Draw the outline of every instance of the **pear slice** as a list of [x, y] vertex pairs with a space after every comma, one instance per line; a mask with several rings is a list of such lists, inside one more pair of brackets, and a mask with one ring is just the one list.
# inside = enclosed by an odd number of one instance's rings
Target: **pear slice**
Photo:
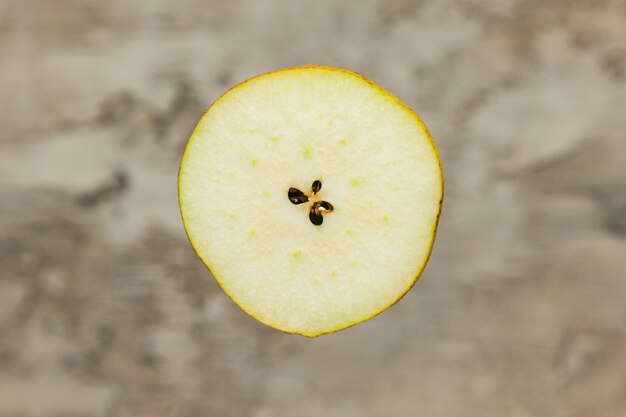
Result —
[[204, 114], [192, 134], [181, 161], [178, 182], [180, 208], [185, 229], [195, 251], [233, 301], [257, 320], [279, 330], [311, 337], [340, 330], [371, 318], [397, 302], [414, 284], [424, 268], [432, 248], [442, 201], [443, 183], [441, 167], [434, 143], [421, 119], [394, 96], [360, 75], [344, 69], [319, 66], [304, 66], [278, 70], [245, 81], [222, 95]]

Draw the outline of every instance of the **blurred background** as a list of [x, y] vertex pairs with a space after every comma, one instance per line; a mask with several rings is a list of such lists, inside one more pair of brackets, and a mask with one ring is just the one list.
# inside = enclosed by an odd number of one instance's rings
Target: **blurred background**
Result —
[[[468, 416], [495, 417], [626, 416], [626, 1], [446, 0], [255, 1], [159, 0], [0, 0], [0, 417], [148, 417], [269, 417]], [[382, 315], [353, 328], [313, 340], [272, 331], [246, 315], [225, 296], [192, 251], [182, 229], [176, 198], [176, 176], [180, 154], [201, 112], [227, 88], [258, 73], [306, 62], [342, 66], [364, 74], [402, 99], [422, 116], [440, 148], [446, 183], [444, 207], [432, 258], [422, 278], [401, 302]]]

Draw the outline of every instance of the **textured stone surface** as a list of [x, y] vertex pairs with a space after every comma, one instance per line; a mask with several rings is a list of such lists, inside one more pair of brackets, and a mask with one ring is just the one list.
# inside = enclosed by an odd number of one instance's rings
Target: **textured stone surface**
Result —
[[[76, 416], [139, 417], [145, 416], [358, 417], [370, 416], [619, 417], [626, 415], [626, 4], [623, 0], [542, 1], [536, 0], [368, 0], [299, 2], [243, 0], [0, 1], [0, 417]], [[303, 62], [346, 66], [370, 77], [400, 97], [424, 117], [440, 149], [446, 177], [446, 197], [436, 247], [424, 276], [403, 300], [383, 315], [346, 331], [312, 340], [273, 331], [250, 319], [223, 294], [190, 249], [180, 223], [176, 199], [176, 172], [181, 149], [204, 108], [229, 86], [258, 73]]]

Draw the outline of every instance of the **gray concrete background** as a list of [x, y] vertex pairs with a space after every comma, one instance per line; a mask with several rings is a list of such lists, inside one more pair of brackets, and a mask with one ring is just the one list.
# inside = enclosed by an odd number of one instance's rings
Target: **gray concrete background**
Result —
[[[626, 417], [626, 2], [622, 0], [552, 1], [528, 0], [355, 0], [351, 1], [163, 0], [0, 0], [0, 416], [329, 417], [399, 416]], [[181, 227], [176, 198], [176, 171], [182, 147], [204, 108], [231, 85], [258, 73], [303, 62], [344, 66], [365, 74], [404, 100], [423, 117], [436, 139], [445, 169], [446, 197], [434, 254], [421, 280], [399, 304], [373, 320], [339, 333], [311, 340], [274, 331], [252, 320], [227, 299], [192, 252]]]

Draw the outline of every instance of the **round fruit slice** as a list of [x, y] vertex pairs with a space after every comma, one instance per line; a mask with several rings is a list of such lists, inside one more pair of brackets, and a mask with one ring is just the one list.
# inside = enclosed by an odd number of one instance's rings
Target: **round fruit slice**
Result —
[[284, 69], [255, 77], [229, 90], [208, 109], [191, 135], [182, 159], [179, 175], [179, 201], [184, 225], [191, 244], [227, 294], [244, 310], [259, 321], [280, 330], [312, 337], [343, 329], [368, 319], [390, 307], [410, 289], [424, 268], [432, 247], [442, 200], [442, 174], [436, 149], [426, 128], [418, 116], [391, 94], [357, 74], [340, 68], [308, 66]]

